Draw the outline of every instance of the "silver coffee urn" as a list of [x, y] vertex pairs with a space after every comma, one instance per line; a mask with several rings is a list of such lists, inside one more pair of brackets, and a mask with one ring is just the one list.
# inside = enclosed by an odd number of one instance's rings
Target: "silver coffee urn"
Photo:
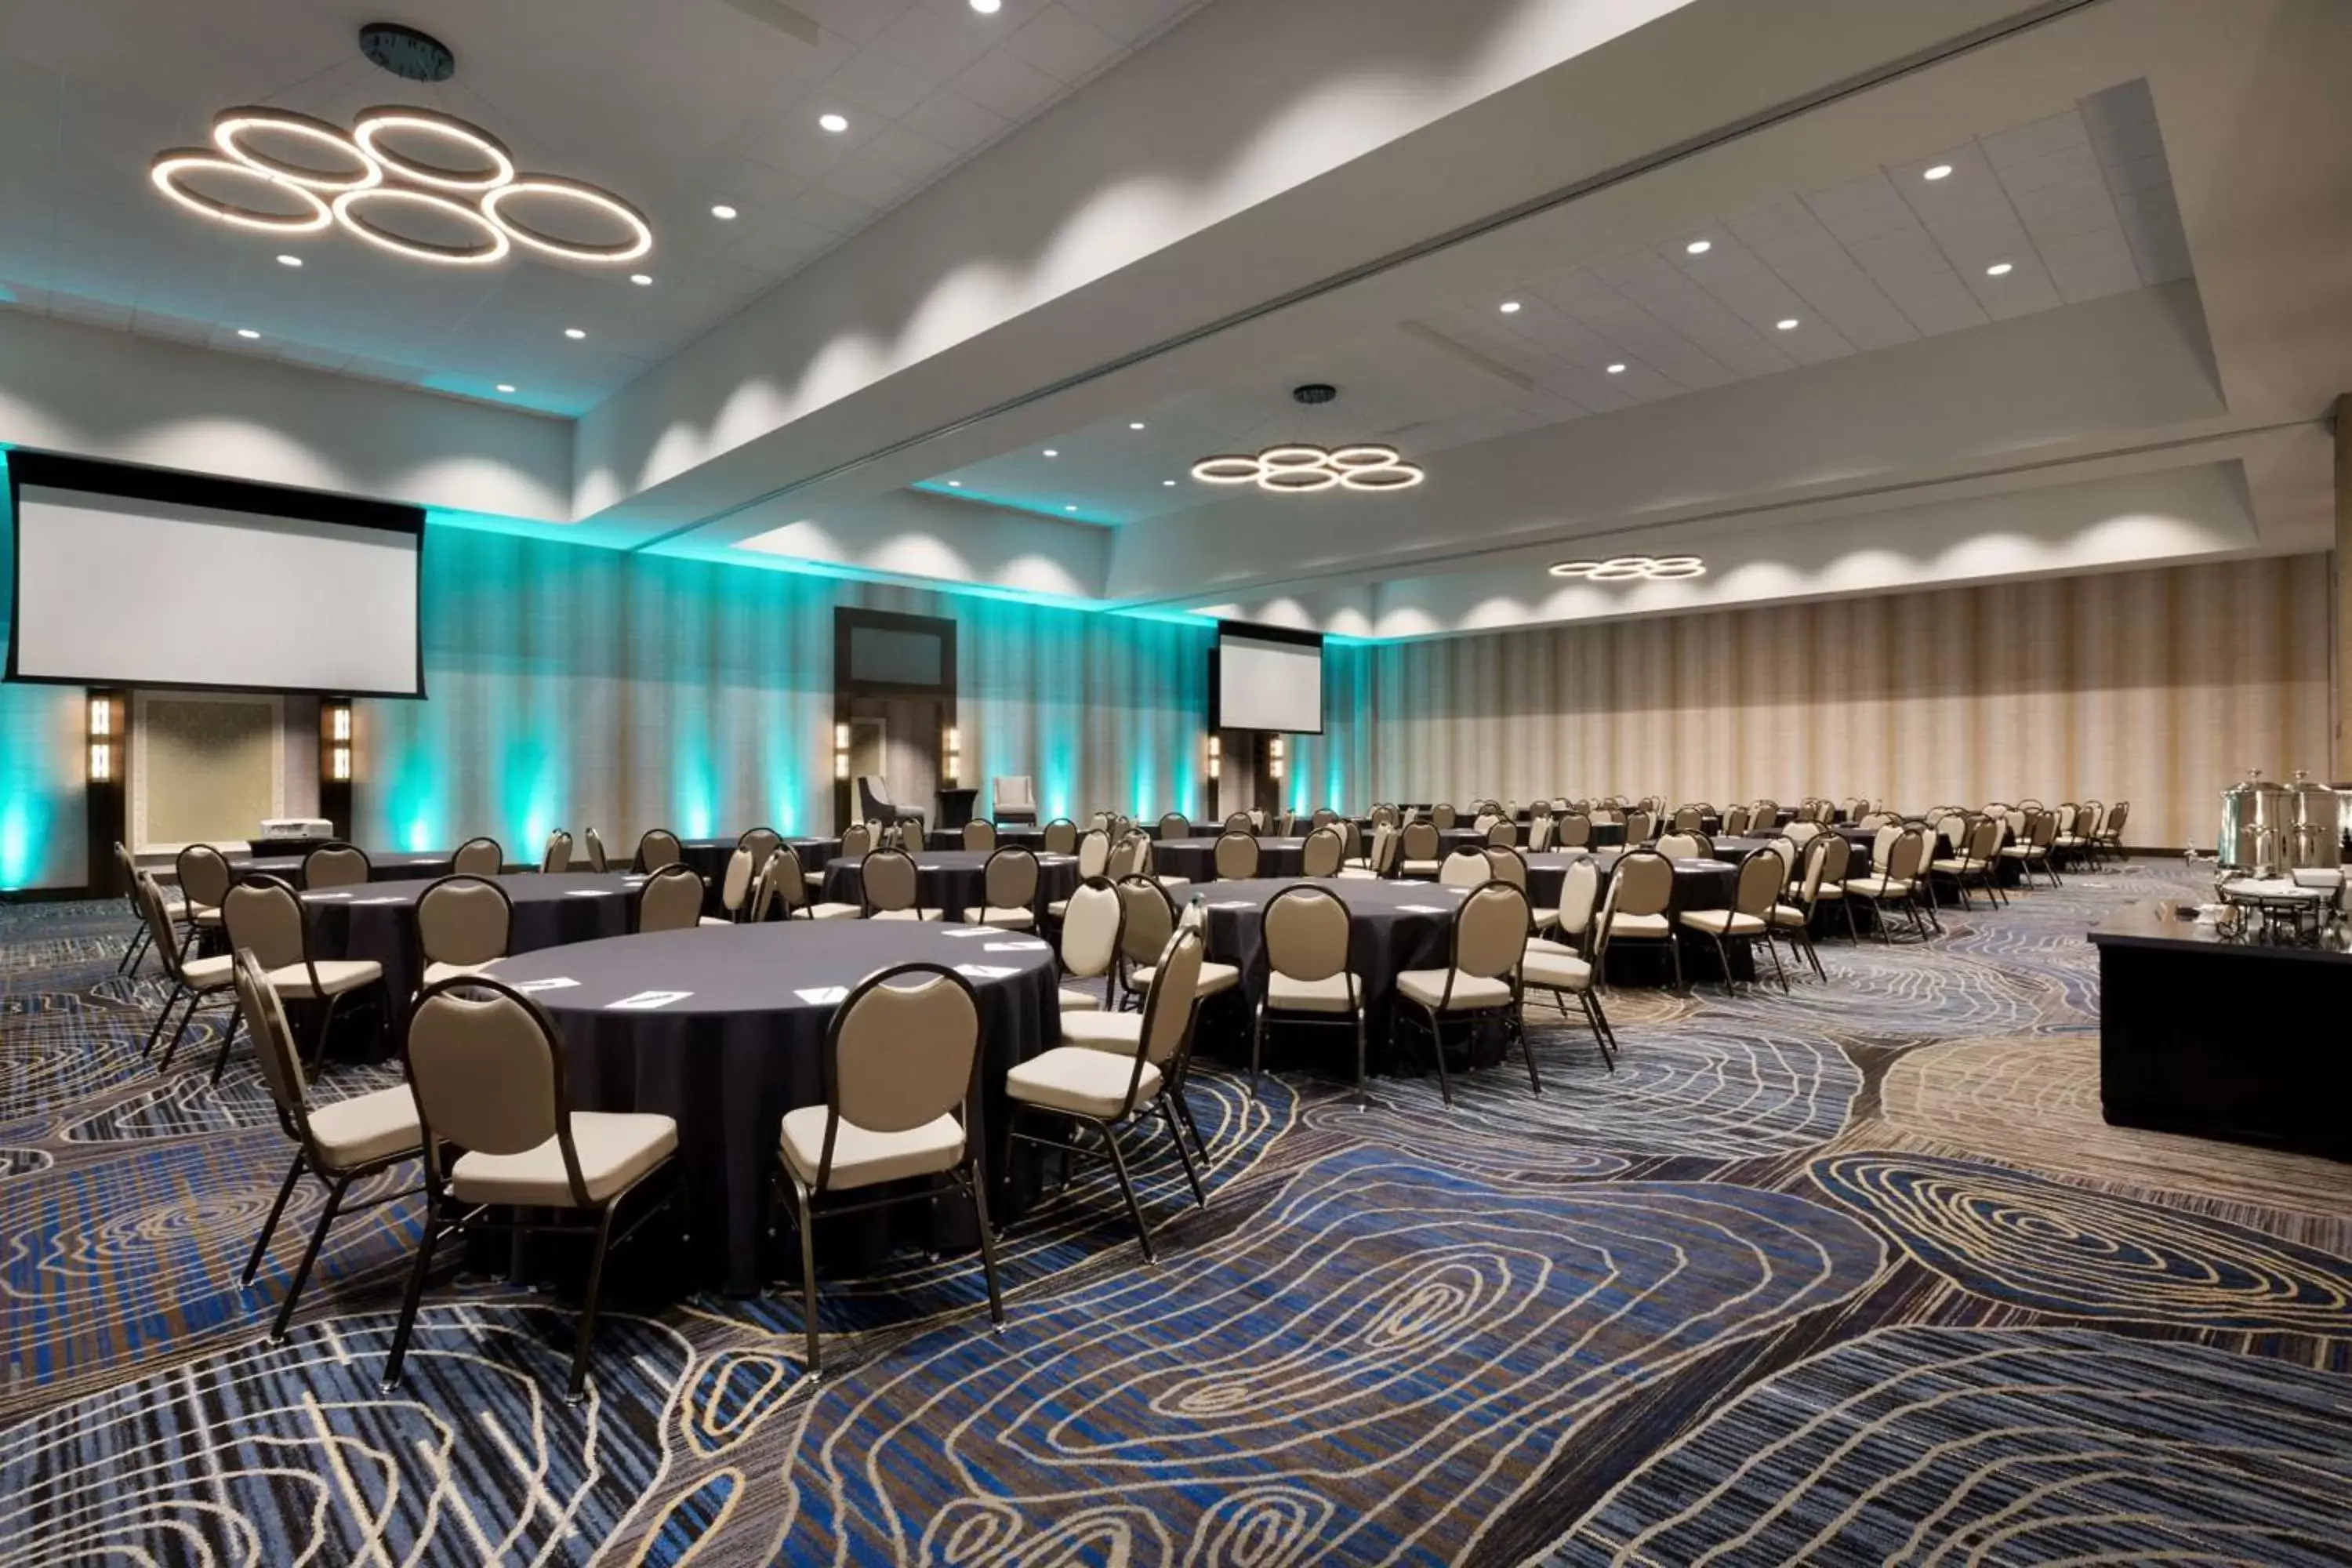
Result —
[[2334, 789], [2312, 780], [2306, 771], [2296, 770], [2291, 788], [2286, 826], [2286, 869], [2335, 869], [2342, 863], [2342, 796]]
[[2216, 847], [2220, 873], [2263, 877], [2284, 876], [2288, 864], [2288, 828], [2293, 813], [2292, 794], [2284, 785], [2263, 781], [2260, 770], [2250, 770], [2244, 781], [2223, 793], [2221, 824]]

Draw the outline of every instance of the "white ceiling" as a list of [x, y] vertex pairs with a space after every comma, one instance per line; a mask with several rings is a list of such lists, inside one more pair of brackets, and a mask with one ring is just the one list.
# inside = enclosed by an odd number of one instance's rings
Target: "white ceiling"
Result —
[[[1289, 359], [1242, 381], [1211, 386], [935, 476], [923, 488], [1077, 521], [1116, 525], [1213, 503], [1233, 495], [1188, 478], [1194, 458], [1294, 437], [1323, 441], [1380, 437], [1439, 468], [1447, 451], [1475, 442], [2044, 311], [2189, 276], [2189, 253], [2149, 89], [2137, 79], [2084, 98], [2064, 111], [2006, 128], [1815, 191], [1780, 195], [1584, 266], [1531, 275], [1499, 292]], [[1313, 411], [1294, 404], [1288, 389], [1306, 380], [1338, 384], [1340, 401]], [[1952, 173], [1930, 182], [1923, 171], [1942, 164]]]
[[[332, 371], [576, 416], [1207, 3], [1203, 0], [1007, 0], [989, 17], [959, 0], [509, 0], [497, 5], [414, 0], [395, 16], [442, 38], [458, 58], [453, 81], [420, 87], [383, 73], [358, 55], [356, 29], [388, 8], [369, 0], [12, 0], [0, 30], [0, 305]], [[650, 258], [621, 269], [574, 268], [519, 256], [492, 269], [428, 268], [382, 254], [335, 231], [290, 242], [221, 228], [160, 201], [146, 184], [147, 161], [165, 146], [204, 143], [214, 111], [233, 103], [265, 102], [344, 122], [360, 108], [388, 101], [428, 103], [478, 122], [509, 142], [524, 165], [604, 183], [647, 212], [657, 237]], [[849, 131], [830, 135], [816, 121], [826, 111], [845, 115]], [[305, 258], [299, 272], [273, 262], [281, 250]], [[739, 209], [731, 223], [709, 216], [719, 202]], [[626, 280], [639, 268], [656, 279], [646, 289]]]

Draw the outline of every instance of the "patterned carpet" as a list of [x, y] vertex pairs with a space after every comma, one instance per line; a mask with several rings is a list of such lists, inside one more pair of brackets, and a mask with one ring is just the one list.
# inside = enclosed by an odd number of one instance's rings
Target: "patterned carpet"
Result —
[[[674, 1299], [657, 1251], [617, 1253], [586, 1404], [560, 1398], [573, 1319], [569, 1297], [458, 1271], [436, 1287], [398, 1394], [378, 1385], [416, 1204], [399, 1198], [338, 1224], [287, 1342], [265, 1335], [320, 1194], [302, 1188], [255, 1289], [236, 1279], [287, 1154], [247, 1055], [212, 1089], [208, 1033], [163, 1078], [139, 1055], [159, 990], [112, 973], [126, 931], [117, 906], [0, 907], [0, 1563], [1172, 1564], [2231, 1562], [2352, 1563], [2352, 1166], [2105, 1127], [2097, 1115], [2095, 957], [2081, 933], [2104, 908], [2168, 888], [2178, 869], [2150, 863], [2091, 875], [1958, 919], [1932, 944], [1824, 943], [1830, 982], [1747, 994], [1612, 994], [1622, 1055], [1611, 1075], [1584, 1029], [1533, 1003], [1541, 1099], [1517, 1061], [1467, 1075], [1448, 1111], [1432, 1078], [1380, 1079], [1369, 1106], [1312, 1071], [1270, 1077], [1258, 1098], [1213, 1064], [1192, 1081], [1212, 1204], [1194, 1210], [1164, 1137], [1139, 1169], [1162, 1262], [1143, 1267], [1106, 1173], [1085, 1173], [1013, 1230], [1004, 1247], [1009, 1329], [988, 1333], [973, 1260], [898, 1253], [864, 1276], [825, 1280], [826, 1376], [802, 1376], [797, 1291]], [[320, 1091], [339, 1098], [392, 1082], [387, 1069], [336, 1067]]]

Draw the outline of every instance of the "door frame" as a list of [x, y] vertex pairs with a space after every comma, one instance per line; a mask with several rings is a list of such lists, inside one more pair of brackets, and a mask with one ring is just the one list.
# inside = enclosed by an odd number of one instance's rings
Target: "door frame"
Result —
[[[945, 777], [944, 736], [959, 728], [957, 703], [958, 650], [957, 622], [950, 618], [837, 605], [835, 614], [835, 736], [839, 737], [852, 719], [850, 705], [858, 697], [929, 697], [939, 701], [941, 719], [940, 776]], [[852, 634], [860, 627], [921, 633], [937, 637], [941, 646], [940, 680], [930, 684], [856, 680], [850, 679]], [[834, 770], [835, 832], [843, 831], [856, 818], [855, 781], [837, 763]], [[847, 750], [835, 746], [835, 758], [847, 759]]]

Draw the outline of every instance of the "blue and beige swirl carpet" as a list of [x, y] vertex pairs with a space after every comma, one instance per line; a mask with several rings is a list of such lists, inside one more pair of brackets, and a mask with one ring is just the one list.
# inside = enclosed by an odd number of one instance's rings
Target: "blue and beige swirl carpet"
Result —
[[[623, 1253], [585, 1404], [562, 1401], [571, 1300], [462, 1273], [432, 1294], [401, 1391], [381, 1394], [378, 1374], [417, 1214], [401, 1173], [378, 1184], [394, 1200], [338, 1226], [289, 1339], [265, 1335], [319, 1194], [303, 1191], [255, 1289], [236, 1279], [286, 1156], [247, 1057], [214, 1089], [202, 1039], [163, 1078], [139, 1058], [156, 984], [112, 974], [125, 929], [115, 907], [48, 904], [0, 910], [0, 1564], [852, 1564], [1771, 1563], [2352, 1563], [2352, 1166], [2105, 1128], [2097, 1114], [2095, 960], [2082, 932], [2105, 907], [2164, 890], [2177, 872], [2146, 864], [2087, 876], [1962, 919], [1929, 946], [1824, 945], [1831, 982], [1756, 995], [1613, 994], [1622, 1056], [1612, 1076], [1584, 1033], [1535, 1006], [1542, 1098], [1517, 1063], [1475, 1073], [1449, 1112], [1428, 1079], [1383, 1079], [1367, 1106], [1314, 1070], [1330, 1053], [1293, 1041], [1258, 1098], [1223, 1070], [1196, 1074], [1192, 1098], [1213, 1152], [1210, 1208], [1192, 1209], [1163, 1138], [1140, 1173], [1162, 1262], [1145, 1268], [1100, 1173], [1033, 1211], [1006, 1246], [1009, 1330], [988, 1333], [971, 1258], [892, 1256], [862, 1278], [827, 1279], [826, 1376], [802, 1376], [796, 1291], [677, 1300]], [[338, 1067], [320, 1093], [346, 1096], [391, 1082], [386, 1069]]]

